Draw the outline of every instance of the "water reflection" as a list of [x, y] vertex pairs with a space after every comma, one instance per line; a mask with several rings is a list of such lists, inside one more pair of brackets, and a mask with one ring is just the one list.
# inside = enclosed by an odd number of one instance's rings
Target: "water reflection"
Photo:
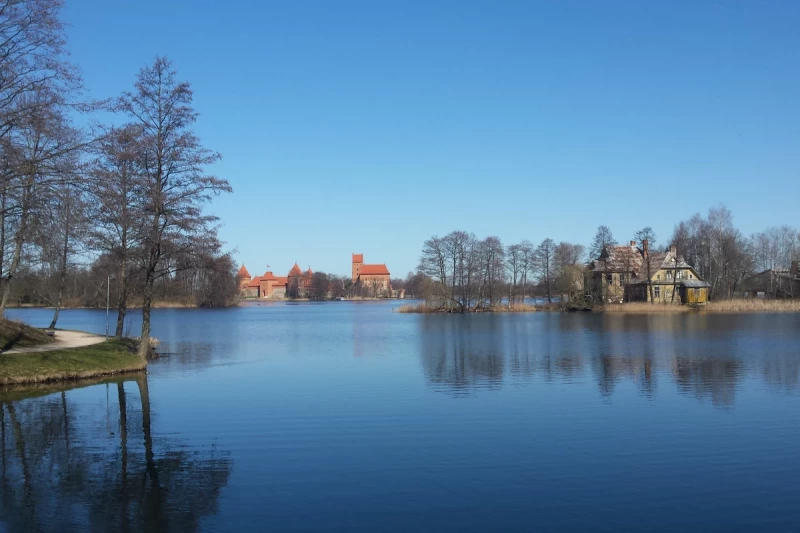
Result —
[[422, 316], [420, 323], [420, 340], [422, 365], [426, 378], [434, 385], [443, 385], [452, 392], [467, 392], [475, 388], [498, 388], [502, 382], [505, 364], [504, 354], [506, 337], [498, 332], [502, 325], [499, 315], [461, 316], [455, 317], [434, 315]]
[[152, 429], [151, 399], [146, 374], [133, 379], [108, 382], [113, 420], [102, 420], [101, 411], [81, 394], [78, 400], [71, 400], [72, 390], [33, 398], [10, 392], [0, 394], [0, 521], [10, 531], [52, 531], [75, 530], [114, 531], [197, 531], [202, 519], [216, 512], [218, 498], [231, 473], [231, 461], [228, 454], [213, 447], [185, 448], [172, 436], [155, 438]]
[[419, 351], [425, 378], [434, 389], [459, 394], [502, 386], [508, 369], [509, 378], [515, 380], [574, 383], [594, 380], [602, 397], [612, 399], [620, 382], [633, 383], [641, 394], [655, 398], [661, 386], [672, 386], [679, 394], [720, 406], [732, 405], [744, 380], [749, 377], [756, 377], [781, 390], [796, 390], [800, 377], [800, 358], [797, 335], [800, 319], [797, 315], [760, 316], [681, 314], [669, 315], [582, 315], [549, 314], [544, 316], [511, 315], [427, 316], [419, 318]]

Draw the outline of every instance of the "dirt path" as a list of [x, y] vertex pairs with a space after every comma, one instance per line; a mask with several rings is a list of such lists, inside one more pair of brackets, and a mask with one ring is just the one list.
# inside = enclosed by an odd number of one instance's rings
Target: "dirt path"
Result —
[[15, 348], [2, 353], [7, 354], [34, 353], [87, 346], [97, 344], [102, 342], [106, 339], [102, 336], [79, 331], [63, 330], [56, 330], [54, 336], [54, 342], [32, 347], [25, 347]]

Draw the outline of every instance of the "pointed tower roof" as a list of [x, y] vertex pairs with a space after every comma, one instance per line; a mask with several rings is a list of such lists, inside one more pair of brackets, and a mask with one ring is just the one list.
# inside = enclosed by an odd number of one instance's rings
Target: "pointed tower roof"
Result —
[[238, 272], [238, 276], [241, 278], [251, 278], [251, 276], [243, 263], [242, 265]]
[[313, 275], [313, 272], [311, 268], [309, 267], [307, 271], [306, 270], [306, 274], [309, 278], [310, 277]]
[[291, 276], [302, 275], [302, 271], [297, 263], [295, 263], [291, 270], [290, 269], [289, 276]]

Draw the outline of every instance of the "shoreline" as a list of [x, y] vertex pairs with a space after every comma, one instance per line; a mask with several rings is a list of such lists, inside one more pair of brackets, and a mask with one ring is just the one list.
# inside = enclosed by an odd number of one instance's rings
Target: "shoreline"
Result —
[[24, 385], [41, 385], [111, 377], [120, 375], [145, 371], [147, 367], [147, 361], [140, 358], [136, 352], [137, 343], [132, 339], [110, 340], [77, 347], [56, 347], [52, 350], [48, 344], [46, 351], [34, 348], [30, 350], [0, 354], [0, 392], [11, 386]]
[[725, 300], [708, 303], [700, 306], [641, 302], [609, 304], [594, 307], [578, 306], [563, 307], [559, 304], [529, 305], [520, 305], [509, 308], [508, 306], [499, 306], [492, 308], [475, 309], [462, 312], [457, 309], [427, 308], [424, 303], [402, 306], [392, 311], [403, 314], [464, 314], [558, 312], [565, 313], [584, 312], [615, 315], [628, 314], [685, 314], [689, 313], [708, 314], [741, 314], [800, 313], [800, 300]]

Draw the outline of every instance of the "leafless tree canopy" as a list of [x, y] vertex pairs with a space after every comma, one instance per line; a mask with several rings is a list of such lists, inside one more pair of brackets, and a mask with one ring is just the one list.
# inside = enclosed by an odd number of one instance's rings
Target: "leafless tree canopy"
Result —
[[116, 335], [123, 335], [125, 315], [130, 304], [143, 306], [143, 344], [149, 336], [150, 309], [154, 300], [172, 299], [196, 305], [226, 305], [238, 296], [233, 259], [223, 251], [216, 232], [217, 219], [205, 210], [212, 197], [231, 190], [229, 183], [205, 170], [221, 157], [205, 148], [191, 129], [199, 116], [192, 106], [193, 94], [188, 82], [180, 80], [167, 58], [159, 58], [139, 72], [134, 87], [106, 108], [129, 120], [123, 126], [82, 129], [72, 123], [75, 112], [92, 113], [99, 104], [83, 101], [79, 70], [66, 60], [65, 28], [60, 20], [61, 0], [0, 0], [0, 295], [0, 314], [11, 303], [39, 303], [56, 307], [51, 327], [55, 327], [60, 306], [72, 304], [97, 305], [113, 280], [117, 315]]

